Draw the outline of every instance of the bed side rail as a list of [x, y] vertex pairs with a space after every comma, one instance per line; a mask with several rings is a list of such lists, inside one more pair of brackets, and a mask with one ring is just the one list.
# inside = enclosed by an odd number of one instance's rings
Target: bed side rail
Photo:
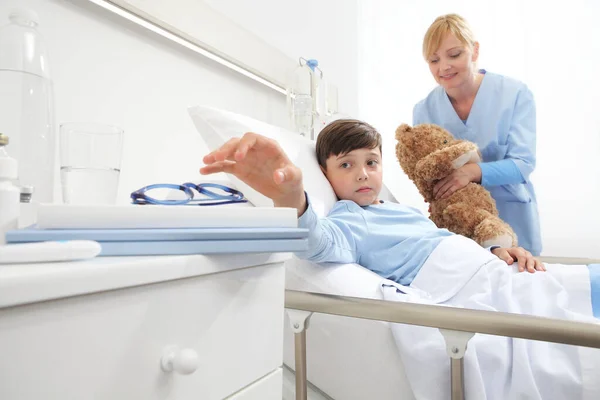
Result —
[[[463, 356], [466, 344], [473, 333], [478, 333], [559, 343], [596, 348], [600, 348], [600, 325], [517, 314], [421, 304], [398, 302], [289, 290], [285, 290], [285, 305], [293, 325], [295, 336], [296, 400], [306, 400], [306, 330], [309, 318], [314, 312], [328, 314], [430, 327], [442, 330], [451, 356], [451, 383], [452, 399], [464, 399]], [[459, 345], [463, 338], [464, 349]]]
[[582, 258], [569, 257], [553, 256], [542, 256], [538, 257], [542, 262], [549, 263], [557, 264], [574, 265], [583, 265], [596, 264], [600, 264], [600, 259]]

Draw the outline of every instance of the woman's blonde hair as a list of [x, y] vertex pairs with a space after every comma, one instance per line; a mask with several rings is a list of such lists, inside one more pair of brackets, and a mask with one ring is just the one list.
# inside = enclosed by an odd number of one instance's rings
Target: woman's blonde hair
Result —
[[473, 33], [467, 21], [462, 17], [456, 14], [447, 14], [439, 17], [433, 22], [426, 32], [423, 42], [423, 55], [426, 61], [438, 49], [442, 41], [448, 33], [451, 33], [465, 45], [472, 50], [475, 43], [475, 41]]

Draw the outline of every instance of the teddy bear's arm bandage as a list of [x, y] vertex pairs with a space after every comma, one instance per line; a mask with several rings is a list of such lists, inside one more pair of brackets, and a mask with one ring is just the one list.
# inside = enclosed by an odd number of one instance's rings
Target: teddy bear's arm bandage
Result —
[[477, 150], [472, 150], [460, 156], [452, 162], [453, 168], [457, 169], [469, 163], [477, 163], [481, 161], [481, 158]]
[[[469, 162], [477, 156], [478, 157], [476, 144], [469, 142], [461, 142], [456, 144], [434, 152], [417, 163], [416, 168], [416, 173], [425, 180], [430, 181], [441, 179], [449, 175], [452, 171]], [[455, 165], [464, 162], [457, 167]], [[465, 158], [461, 159], [463, 155]]]

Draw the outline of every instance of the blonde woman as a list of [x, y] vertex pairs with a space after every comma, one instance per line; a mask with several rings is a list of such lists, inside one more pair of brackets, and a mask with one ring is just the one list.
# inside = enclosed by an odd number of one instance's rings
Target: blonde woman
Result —
[[501, 218], [511, 225], [518, 237], [519, 245], [535, 255], [539, 255], [542, 249], [537, 202], [533, 186], [528, 177], [535, 168], [536, 152], [536, 122], [535, 103], [532, 93], [525, 84], [514, 79], [476, 68], [480, 46], [466, 20], [454, 13], [437, 18], [426, 32], [423, 43], [423, 55], [438, 86], [424, 99], [413, 107], [413, 124], [430, 123], [442, 126], [458, 138], [475, 142], [482, 151], [483, 162], [476, 164], [467, 164], [436, 184], [434, 192], [438, 198], [445, 198], [471, 182], [480, 183], [489, 190], [496, 201]]

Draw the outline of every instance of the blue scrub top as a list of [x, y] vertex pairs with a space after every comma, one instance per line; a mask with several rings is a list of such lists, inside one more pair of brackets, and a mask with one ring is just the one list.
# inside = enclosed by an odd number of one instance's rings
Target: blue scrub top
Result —
[[441, 126], [450, 132], [457, 138], [471, 141], [477, 144], [482, 152], [483, 163], [479, 164], [482, 170], [482, 185], [488, 189], [496, 202], [500, 217], [510, 225], [517, 235], [519, 244], [534, 255], [539, 255], [542, 249], [538, 208], [534, 189], [529, 177], [535, 167], [536, 155], [536, 113], [533, 95], [525, 84], [514, 79], [481, 70], [484, 76], [468, 117], [466, 121], [461, 120], [454, 109], [443, 87], [439, 86], [429, 93], [427, 97], [415, 105], [413, 112], [413, 124], [430, 123]]

